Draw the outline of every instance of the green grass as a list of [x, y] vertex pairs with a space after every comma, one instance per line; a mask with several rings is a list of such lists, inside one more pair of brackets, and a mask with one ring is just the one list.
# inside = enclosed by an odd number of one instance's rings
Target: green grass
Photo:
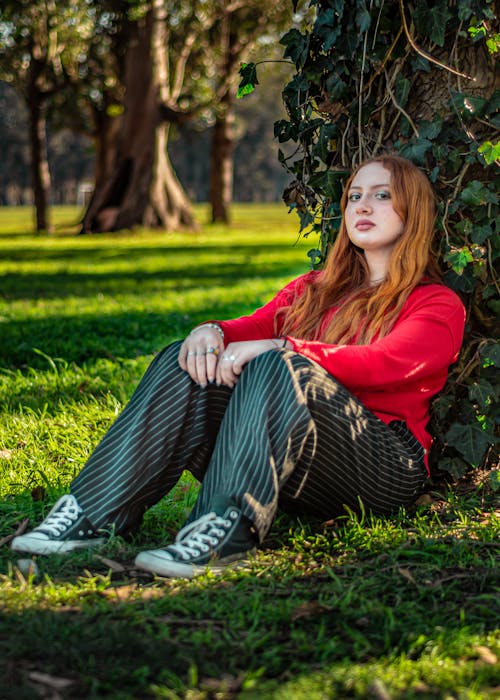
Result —
[[[497, 698], [500, 688], [498, 617], [498, 512], [489, 489], [480, 486], [464, 495], [452, 491], [413, 511], [386, 518], [349, 515], [327, 524], [281, 516], [254, 561], [218, 577], [210, 574], [192, 581], [156, 579], [132, 567], [136, 552], [171, 538], [196, 496], [197, 485], [187, 475], [177, 489], [147, 513], [142, 529], [128, 541], [114, 536], [100, 552], [37, 558], [37, 574], [23, 574], [6, 542], [0, 549], [0, 698], [20, 700], [41, 697], [84, 698], [254, 699], [309, 700], [340, 698], [480, 700]], [[231, 228], [203, 225], [201, 233], [163, 234], [148, 231], [76, 238], [78, 211], [66, 207], [55, 210], [56, 234], [45, 238], [29, 233], [31, 212], [21, 209], [0, 209], [0, 515], [0, 539], [9, 538], [26, 518], [35, 524], [82, 466], [97, 441], [124, 404], [155, 352], [203, 319], [228, 317], [247, 312], [268, 299], [281, 285], [307, 268], [306, 252], [317, 241], [296, 242], [296, 220], [279, 206], [239, 205]], [[198, 207], [200, 221], [207, 219], [204, 207]]]

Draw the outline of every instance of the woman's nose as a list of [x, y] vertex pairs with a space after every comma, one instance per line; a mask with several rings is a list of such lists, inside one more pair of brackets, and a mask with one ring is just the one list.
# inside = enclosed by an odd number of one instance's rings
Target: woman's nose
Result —
[[371, 207], [369, 203], [365, 197], [361, 197], [357, 202], [356, 211], [361, 212], [371, 211]]

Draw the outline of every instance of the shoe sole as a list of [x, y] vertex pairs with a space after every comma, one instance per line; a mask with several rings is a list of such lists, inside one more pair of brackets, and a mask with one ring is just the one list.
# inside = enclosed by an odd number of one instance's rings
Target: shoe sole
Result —
[[135, 566], [144, 570], [162, 577], [183, 578], [192, 578], [210, 571], [215, 573], [220, 572], [232, 564], [236, 564], [243, 561], [256, 552], [256, 548], [243, 553], [235, 554], [221, 559], [217, 559], [202, 565], [184, 563], [166, 559], [162, 555], [162, 550], [158, 550], [159, 554], [154, 550], [142, 552], [135, 558]]
[[27, 536], [21, 536], [14, 538], [11, 544], [11, 550], [26, 553], [43, 555], [68, 553], [76, 550], [101, 546], [106, 540], [103, 538], [98, 538], [81, 542], [77, 541], [58, 542], [49, 540], [45, 541]]

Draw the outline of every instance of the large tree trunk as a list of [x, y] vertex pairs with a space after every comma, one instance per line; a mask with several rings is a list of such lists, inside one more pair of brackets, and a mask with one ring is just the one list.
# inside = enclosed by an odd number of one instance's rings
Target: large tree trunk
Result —
[[217, 116], [212, 136], [210, 170], [210, 199], [212, 210], [212, 222], [230, 223], [230, 206], [233, 194], [233, 176], [234, 172], [233, 161], [233, 156], [235, 145], [234, 125], [235, 119], [230, 99], [227, 99], [226, 109]]
[[34, 196], [36, 227], [36, 231], [51, 231], [48, 212], [48, 205], [50, 194], [50, 173], [48, 164], [45, 107], [42, 97], [34, 85], [27, 96], [27, 103], [29, 114], [29, 124], [31, 160], [32, 184]]
[[97, 232], [118, 230], [142, 225], [163, 228], [169, 230], [183, 226], [196, 228], [191, 205], [175, 175], [167, 154], [168, 125], [163, 122], [160, 112], [161, 92], [157, 78], [160, 74], [157, 64], [163, 60], [160, 52], [166, 50], [166, 39], [162, 17], [157, 15], [153, 7], [144, 18], [135, 24], [135, 35], [129, 46], [126, 59], [124, 112], [116, 148], [116, 156], [111, 175], [97, 188], [83, 220], [82, 232]]

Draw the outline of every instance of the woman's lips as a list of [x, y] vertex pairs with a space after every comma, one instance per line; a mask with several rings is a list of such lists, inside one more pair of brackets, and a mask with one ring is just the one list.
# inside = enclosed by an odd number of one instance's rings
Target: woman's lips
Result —
[[375, 226], [375, 224], [369, 220], [360, 220], [355, 224], [355, 228], [361, 231], [365, 231], [368, 230], [374, 226]]

